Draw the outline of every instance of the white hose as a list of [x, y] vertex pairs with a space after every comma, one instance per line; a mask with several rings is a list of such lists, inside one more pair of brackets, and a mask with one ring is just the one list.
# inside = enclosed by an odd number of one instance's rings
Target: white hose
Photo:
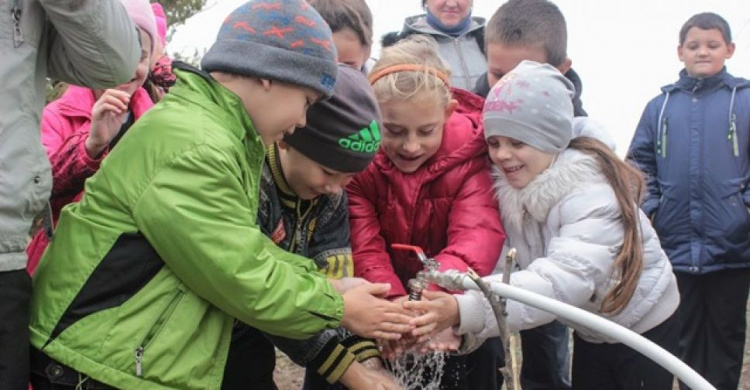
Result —
[[[546, 311], [568, 321], [585, 327], [617, 340], [648, 357], [658, 364], [672, 373], [681, 381], [693, 390], [717, 390], [713, 386], [686, 364], [656, 344], [640, 335], [618, 324], [584, 310], [539, 294], [503, 283], [490, 283], [492, 291], [500, 296]], [[453, 270], [444, 273], [436, 272], [427, 272], [426, 279], [449, 289], [475, 290], [479, 291], [479, 287], [466, 275]]]

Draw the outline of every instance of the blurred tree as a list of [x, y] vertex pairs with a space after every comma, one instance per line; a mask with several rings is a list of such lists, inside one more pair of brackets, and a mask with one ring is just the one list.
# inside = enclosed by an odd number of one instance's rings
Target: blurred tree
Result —
[[167, 36], [167, 43], [170, 39], [175, 30], [175, 27], [185, 23], [185, 21], [194, 15], [206, 9], [207, 0], [159, 0], [150, 2], [159, 2], [162, 6], [166, 14], [169, 28]]

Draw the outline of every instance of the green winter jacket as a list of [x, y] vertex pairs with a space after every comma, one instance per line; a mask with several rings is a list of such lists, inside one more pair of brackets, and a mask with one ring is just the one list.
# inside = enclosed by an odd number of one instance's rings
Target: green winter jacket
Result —
[[220, 389], [234, 318], [271, 334], [298, 339], [309, 338], [322, 329], [337, 327], [343, 314], [343, 301], [310, 260], [283, 251], [263, 235], [256, 224], [260, 180], [265, 150], [239, 98], [200, 71], [178, 71], [179, 82], [162, 101], [139, 120], [102, 164], [100, 171], [86, 182], [84, 199], [63, 209], [55, 236], [36, 270], [31, 312], [32, 345], [52, 358], [106, 384], [125, 389]]

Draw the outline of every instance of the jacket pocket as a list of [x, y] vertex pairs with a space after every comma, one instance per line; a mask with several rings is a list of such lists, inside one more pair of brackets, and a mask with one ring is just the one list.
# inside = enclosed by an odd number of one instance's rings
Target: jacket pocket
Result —
[[148, 331], [136, 348], [134, 352], [135, 366], [135, 370], [136, 376], [141, 377], [143, 376], [143, 359], [150, 345], [152, 345], [160, 331], [166, 324], [174, 312], [179, 303], [185, 294], [183, 290], [179, 290], [174, 293]]
[[719, 203], [710, 208], [716, 210], [713, 219], [715, 234], [717, 238], [725, 239], [729, 245], [733, 245], [747, 243], [750, 239], [750, 214], [743, 198], [743, 192], [745, 185], [745, 178], [736, 178], [727, 180], [721, 183], [720, 194], [720, 198], [716, 200]]

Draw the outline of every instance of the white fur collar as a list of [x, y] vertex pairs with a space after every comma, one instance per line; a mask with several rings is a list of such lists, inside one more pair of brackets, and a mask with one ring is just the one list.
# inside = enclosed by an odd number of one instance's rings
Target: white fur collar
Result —
[[594, 157], [572, 149], [567, 149], [558, 155], [552, 166], [533, 179], [528, 185], [521, 189], [516, 189], [509, 184], [505, 176], [497, 166], [493, 166], [493, 173], [495, 192], [498, 198], [501, 215], [507, 230], [509, 224], [518, 231], [522, 230], [524, 214], [528, 213], [531, 218], [540, 223], [546, 221], [550, 209], [564, 197], [587, 183], [600, 183], [605, 179], [602, 175], [598, 164]]

